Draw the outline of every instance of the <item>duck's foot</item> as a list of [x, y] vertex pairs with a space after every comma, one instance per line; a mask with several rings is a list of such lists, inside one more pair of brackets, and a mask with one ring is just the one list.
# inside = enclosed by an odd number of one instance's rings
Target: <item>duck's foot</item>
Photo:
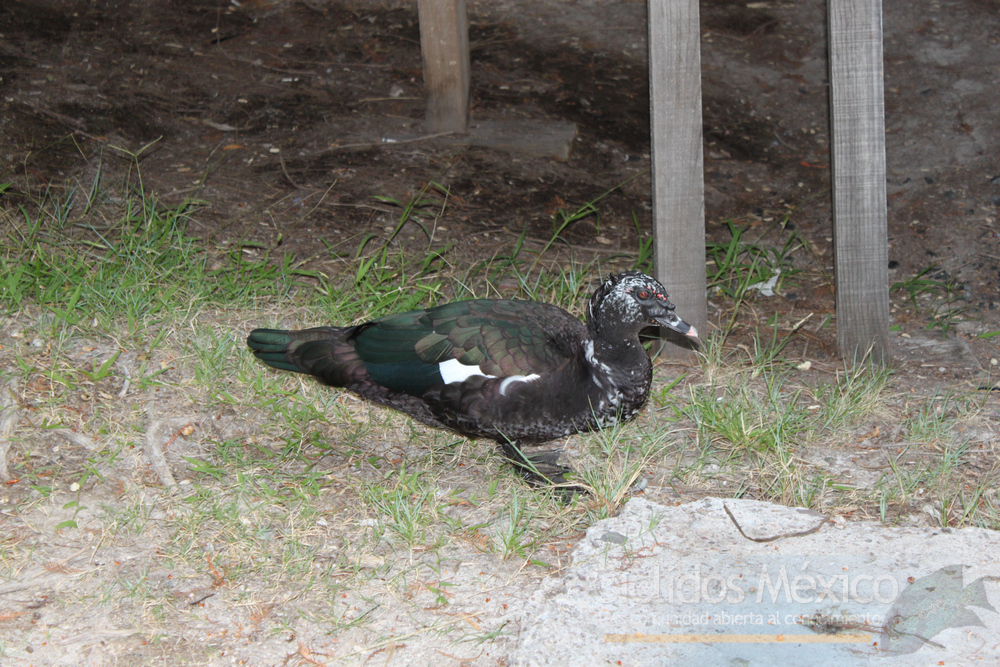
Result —
[[524, 453], [517, 443], [506, 441], [499, 443], [504, 454], [521, 477], [533, 486], [544, 487], [556, 487], [567, 499], [577, 493], [586, 493], [585, 488], [568, 480], [565, 475], [575, 472], [572, 469], [559, 463], [561, 449], [553, 449], [537, 452], [529, 455]]

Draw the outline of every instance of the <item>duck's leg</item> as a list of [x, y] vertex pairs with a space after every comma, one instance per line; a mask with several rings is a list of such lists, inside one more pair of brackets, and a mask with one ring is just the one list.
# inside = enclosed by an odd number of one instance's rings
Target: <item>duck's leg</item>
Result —
[[559, 486], [570, 493], [583, 492], [583, 488], [566, 479], [565, 474], [573, 472], [571, 468], [561, 465], [558, 461], [560, 453], [560, 449], [552, 449], [529, 455], [525, 454], [516, 441], [499, 440], [501, 449], [519, 475], [533, 486]]

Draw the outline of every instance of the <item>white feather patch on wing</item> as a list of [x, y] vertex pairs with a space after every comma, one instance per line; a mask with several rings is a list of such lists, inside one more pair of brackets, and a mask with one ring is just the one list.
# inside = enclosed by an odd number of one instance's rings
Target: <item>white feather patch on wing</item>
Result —
[[500, 383], [499, 390], [500, 395], [506, 395], [507, 390], [511, 384], [519, 382], [530, 382], [535, 381], [541, 378], [541, 376], [537, 374], [531, 374], [526, 376], [522, 375], [510, 376], [506, 378]]
[[494, 378], [494, 376], [484, 373], [478, 365], [469, 365], [463, 364], [456, 359], [451, 359], [439, 363], [439, 372], [445, 384], [460, 383], [474, 376], [480, 376], [488, 378]]

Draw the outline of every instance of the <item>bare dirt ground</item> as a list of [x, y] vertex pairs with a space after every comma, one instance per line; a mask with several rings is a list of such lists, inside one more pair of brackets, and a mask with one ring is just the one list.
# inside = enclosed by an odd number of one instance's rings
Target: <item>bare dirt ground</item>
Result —
[[[376, 194], [404, 200], [434, 179], [450, 190], [449, 211], [436, 237], [456, 244], [455, 256], [481, 256], [528, 229], [529, 243], [551, 238], [553, 211], [581, 204], [620, 184], [627, 184], [601, 202], [603, 234], [591, 220], [572, 227], [569, 238], [582, 248], [610, 255], [639, 249], [634, 216], [644, 234], [649, 229], [648, 120], [643, 2], [473, 3], [473, 116], [477, 119], [532, 118], [574, 121], [580, 133], [567, 162], [419, 142], [396, 146], [380, 143], [384, 128], [419, 127], [422, 110], [419, 35], [413, 6], [405, 3], [366, 3], [355, 8], [332, 2], [271, 3], [175, 2], [39, 2], [8, 2], [0, 15], [3, 161], [17, 188], [30, 193], [73, 178], [89, 187], [100, 163], [104, 179], [113, 183], [116, 147], [139, 153], [144, 182], [168, 202], [196, 197], [209, 203], [197, 233], [220, 244], [258, 244], [307, 257], [325, 249], [318, 239], [350, 252], [364, 234], [382, 234], [395, 220], [375, 207]], [[969, 320], [997, 329], [1000, 254], [996, 220], [1000, 193], [995, 104], [997, 3], [982, 0], [885, 7], [886, 89], [892, 279], [901, 282], [932, 266], [931, 277], [953, 282]], [[830, 257], [830, 230], [824, 4], [715, 2], [703, 3], [707, 211], [711, 239], [727, 237], [727, 219], [767, 233], [787, 218], [812, 245], [807, 264]], [[830, 284], [787, 294], [817, 313], [829, 312]], [[996, 352], [988, 346], [974, 354], [981, 364]]]
[[[577, 207], [621, 185], [599, 203], [601, 216], [576, 223], [565, 235], [579, 256], [601, 255], [604, 268], [629, 265], [650, 229], [648, 108], [645, 4], [625, 1], [471, 2], [474, 118], [571, 120], [579, 126], [571, 157], [562, 161], [424, 141], [387, 145], [380, 138], [404, 126], [419, 135], [423, 108], [416, 3], [307, 1], [295, 2], [9, 0], [0, 7], [0, 181], [12, 183], [7, 202], [72, 183], [114, 189], [137, 155], [144, 188], [171, 204], [191, 198], [206, 202], [190, 232], [222, 248], [243, 248], [248, 255], [289, 253], [319, 270], [336, 271], [336, 253], [352, 255], [363, 238], [391, 234], [400, 214], [374, 197], [406, 200], [432, 181], [447, 187], [448, 201], [434, 234], [456, 264], [500, 252], [526, 231], [526, 244], [540, 249], [552, 238], [554, 212]], [[432, 564], [411, 551], [368, 550], [360, 561], [340, 526], [358, 520], [348, 502], [329, 490], [311, 514], [272, 519], [295, 535], [268, 529], [268, 507], [240, 498], [248, 533], [264, 558], [286, 557], [295, 573], [314, 567], [323, 594], [281, 588], [258, 578], [239, 581], [216, 564], [255, 558], [228, 551], [226, 531], [198, 526], [198, 512], [190, 512], [186, 532], [166, 529], [180, 514], [162, 509], [157, 480], [142, 466], [141, 447], [102, 483], [44, 502], [13, 485], [3, 491], [0, 544], [31, 541], [33, 554], [0, 589], [0, 656], [2, 664], [325, 664], [337, 658], [355, 662], [501, 664], [519, 623], [516, 608], [547, 569], [475, 549], [475, 542], [436, 550]], [[884, 23], [891, 277], [901, 283], [923, 272], [946, 290], [893, 294], [898, 392], [985, 388], [1000, 348], [990, 333], [1000, 330], [1000, 4], [994, 0], [887, 2]], [[793, 259], [800, 277], [757, 305], [762, 322], [775, 313], [784, 332], [809, 312], [818, 326], [833, 314], [824, 2], [702, 2], [705, 156], [709, 241], [729, 239], [728, 220], [748, 227], [754, 238], [779, 248], [793, 231], [807, 244]], [[188, 405], [184, 419], [157, 425], [178, 440], [170, 461], [180, 469], [202, 450], [185, 428], [217, 437], [256, 437], [251, 415], [217, 414]], [[790, 347], [828, 371], [837, 368], [833, 327], [810, 326]], [[65, 466], [87, 459], [87, 444], [51, 436], [36, 443]], [[109, 506], [131, 540], [105, 550], [98, 508]], [[423, 435], [423, 445], [450, 462], [455, 445], [444, 436]], [[990, 415], [981, 441], [995, 444], [996, 394], [983, 394]], [[393, 592], [337, 584], [363, 571]], [[408, 226], [400, 240], [424, 251], [427, 238]], [[545, 545], [556, 567], [573, 537]], [[122, 585], [132, 592], [109, 611], [99, 603], [103, 591], [115, 599]], [[68, 537], [55, 528], [70, 517], [86, 531]], [[3, 345], [10, 348], [22, 322], [6, 320]], [[391, 462], [415, 446], [384, 444]], [[666, 485], [648, 493], [676, 503], [678, 496]], [[495, 519], [485, 503], [474, 510], [481, 523]], [[444, 481], [461, 484], [462, 468], [450, 468]], [[398, 562], [412, 564], [400, 582]], [[146, 425], [168, 418], [152, 411]], [[499, 463], [476, 463], [496, 474]]]

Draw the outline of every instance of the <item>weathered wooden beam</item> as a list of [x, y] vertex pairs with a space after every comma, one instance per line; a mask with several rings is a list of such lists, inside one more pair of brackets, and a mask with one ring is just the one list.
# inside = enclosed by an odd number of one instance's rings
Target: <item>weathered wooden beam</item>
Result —
[[466, 0], [418, 0], [418, 11], [426, 100], [426, 130], [431, 133], [440, 132], [466, 133], [468, 129], [470, 80], [470, 68]]
[[[703, 334], [707, 334], [704, 197], [700, 39], [698, 0], [648, 0], [654, 245], [655, 276], [664, 284], [680, 315]], [[669, 345], [662, 352], [671, 356], [687, 356], [691, 353], [681, 347]]]
[[836, 322], [839, 353], [846, 359], [860, 358], [870, 351], [873, 358], [880, 361], [888, 360], [889, 301], [882, 31], [882, 0], [828, 0], [829, 59], [832, 159]]

